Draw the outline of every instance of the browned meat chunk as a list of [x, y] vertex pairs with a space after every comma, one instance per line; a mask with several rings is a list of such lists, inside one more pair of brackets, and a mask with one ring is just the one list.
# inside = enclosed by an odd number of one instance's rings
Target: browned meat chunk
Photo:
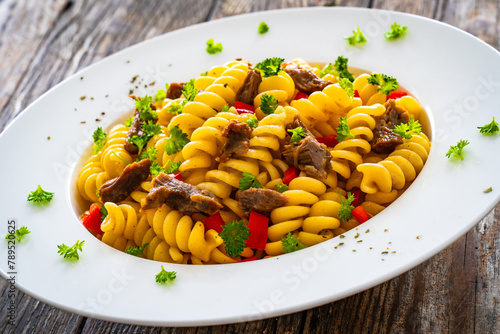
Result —
[[303, 92], [309, 95], [314, 92], [323, 90], [327, 86], [331, 83], [318, 77], [314, 72], [307, 68], [301, 67], [294, 63], [284, 64], [284, 69], [286, 73], [290, 75], [294, 82], [296, 87], [299, 91]]
[[[133, 143], [129, 141], [128, 140], [134, 136], [138, 136], [139, 137], [145, 134], [145, 133], [142, 128], [143, 123], [140, 119], [140, 113], [136, 108], [133, 121], [131, 126], [127, 134], [127, 140], [124, 144], [124, 146], [125, 150], [131, 154], [138, 154], [138, 147]], [[153, 110], [156, 110], [156, 106], [152, 103], [150, 105]], [[134, 95], [129, 95], [132, 99], [136, 99], [138, 98]]]
[[292, 123], [288, 124], [287, 129], [294, 129], [300, 126], [306, 131], [306, 137], [299, 141], [284, 145], [283, 155], [288, 164], [297, 167], [309, 176], [322, 179], [326, 178], [328, 173], [331, 169], [331, 155], [325, 144], [319, 143], [306, 127], [298, 115], [296, 115]]
[[201, 190], [194, 186], [184, 182], [180, 181], [169, 175], [161, 172], [153, 181], [153, 186], [147, 196], [144, 204], [141, 209], [142, 211], [159, 207], [164, 203], [168, 206], [183, 213], [188, 213], [202, 212], [211, 215], [215, 213], [223, 207], [210, 191], [203, 189]]
[[131, 154], [138, 154], [138, 147], [133, 143], [129, 141], [128, 140], [128, 139], [133, 137], [135, 135], [139, 137], [145, 134], [142, 128], [140, 118], [140, 114], [138, 110], [136, 109], [134, 116], [134, 118], [131, 126], [127, 134], [127, 140], [126, 142], [125, 140], [124, 146], [125, 150]]
[[184, 84], [185, 83], [171, 83], [166, 93], [166, 98], [173, 99], [177, 99], [181, 97]]
[[98, 192], [102, 202], [112, 202], [117, 203], [127, 198], [143, 181], [147, 180], [150, 174], [151, 161], [149, 159], [145, 159], [138, 162], [135, 162], [125, 167], [121, 175], [104, 183], [100, 188]]
[[254, 102], [254, 99], [258, 92], [258, 88], [262, 80], [261, 75], [259, 70], [253, 69], [254, 70], [249, 70], [243, 84], [238, 91], [236, 95], [236, 100], [253, 106]]
[[228, 138], [227, 142], [226, 142], [222, 148], [221, 156], [215, 159], [219, 162], [225, 162], [229, 160], [233, 154], [243, 154], [247, 152], [249, 147], [249, 142], [252, 130], [248, 124], [236, 121], [237, 120], [232, 120], [222, 133], [223, 136]]
[[396, 107], [395, 101], [391, 99], [385, 103], [386, 112], [380, 116], [376, 118], [377, 123], [373, 131], [374, 136], [371, 142], [372, 149], [375, 153], [386, 154], [393, 152], [395, 147], [403, 143], [401, 136], [398, 134], [391, 131], [399, 124], [409, 122], [409, 115], [407, 111], [401, 108]]
[[252, 188], [242, 191], [237, 191], [237, 196], [239, 200], [239, 206], [245, 213], [248, 217], [251, 211], [255, 211], [262, 214], [269, 216], [272, 210], [279, 207], [284, 206], [288, 201], [288, 197], [276, 191], [268, 189], [256, 188]]

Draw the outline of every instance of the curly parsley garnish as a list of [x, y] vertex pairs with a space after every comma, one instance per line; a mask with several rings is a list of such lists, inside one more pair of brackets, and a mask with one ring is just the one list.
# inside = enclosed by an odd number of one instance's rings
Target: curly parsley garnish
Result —
[[292, 133], [290, 141], [292, 143], [297, 142], [301, 140], [306, 137], [306, 133], [304, 129], [304, 128], [299, 126], [293, 129], [288, 129], [287, 131], [291, 133]]
[[181, 130], [178, 124], [174, 126], [171, 126], [169, 129], [170, 137], [166, 139], [165, 147], [167, 154], [170, 155], [174, 154], [180, 151], [186, 144], [190, 142], [189, 138], [188, 140], [188, 135]]
[[169, 88], [169, 84], [167, 82], [165, 90], [158, 90], [158, 91], [155, 95], [155, 102], [162, 101], [166, 98], [166, 92], [167, 92]]
[[150, 173], [154, 176], [158, 176], [161, 172], [166, 173], [166, 170], [160, 165], [155, 161], [155, 163], [154, 161], [150, 167]]
[[352, 83], [355, 79], [354, 76], [349, 72], [347, 62], [348, 64], [348, 58], [347, 58], [340, 56], [335, 60], [334, 64], [334, 68], [335, 68], [333, 73], [339, 77], [339, 79], [342, 78], [346, 78], [350, 80]]
[[339, 83], [340, 86], [351, 98], [354, 97], [354, 89], [353, 84], [349, 79], [345, 78], [340, 78]]
[[261, 62], [256, 65], [255, 68], [259, 70], [264, 78], [265, 78], [278, 75], [279, 72], [283, 70], [281, 66], [281, 65], [284, 61], [284, 58], [273, 57], [271, 58], [267, 58]]
[[148, 159], [152, 162], [156, 160], [157, 158], [158, 149], [155, 147], [150, 147], [145, 151], [138, 157], [137, 161], [140, 161], [144, 159]]
[[353, 35], [345, 38], [348, 42], [350, 46], [351, 45], [353, 46], [358, 44], [362, 44], [366, 42], [367, 41], [359, 27], [357, 27], [356, 30], [353, 31]]
[[273, 95], [263, 94], [261, 97], [261, 102], [260, 107], [263, 113], [267, 115], [272, 114], [275, 112], [278, 106], [278, 102], [274, 96]]
[[421, 129], [421, 125], [418, 120], [414, 120], [413, 116], [408, 123], [402, 123], [394, 127], [393, 132], [398, 134], [404, 139], [411, 139], [412, 137], [412, 133], [416, 134], [420, 134], [422, 130]]
[[255, 188], [263, 188], [259, 181], [258, 181], [257, 177], [253, 176], [252, 174], [247, 172], [243, 172], [239, 182], [239, 189], [242, 190], [246, 190], [252, 187]]
[[183, 110], [184, 104], [181, 104], [177, 102], [173, 102], [167, 107], [167, 111], [171, 113], [172, 114], [177, 115], [181, 114]]
[[250, 237], [250, 232], [248, 228], [243, 221], [234, 221], [230, 223], [229, 222], [222, 226], [223, 230], [219, 233], [220, 237], [224, 240], [225, 250], [228, 255], [232, 257], [239, 256], [243, 250], [246, 246], [246, 240]]
[[107, 136], [106, 132], [101, 128], [103, 127], [98, 127], [94, 132], [92, 136], [93, 138], [94, 144], [93, 149], [93, 153], [96, 154], [103, 149], [104, 146], [107, 141]]
[[406, 32], [407, 28], [406, 26], [402, 26], [395, 22], [391, 25], [391, 31], [388, 32], [384, 34], [385, 38], [392, 40], [402, 37]]
[[133, 123], [134, 119], [134, 117], [132, 117], [128, 118], [125, 122], [125, 126], [127, 127], [131, 127]]
[[339, 189], [339, 192], [338, 190], [341, 207], [338, 214], [340, 220], [343, 221], [347, 221], [353, 218], [351, 211], [355, 208], [354, 207], [351, 203], [355, 200], [355, 196], [351, 193], [347, 191], [347, 199], [343, 200], [342, 196]]
[[256, 115], [251, 115], [246, 121], [247, 124], [252, 128], [256, 128], [258, 125], [258, 121], [256, 117], [254, 116]]
[[336, 130], [337, 131], [337, 135], [336, 140], [339, 142], [343, 141], [344, 139], [348, 137], [350, 138], [354, 138], [354, 135], [351, 133], [348, 122], [346, 117], [342, 117], [341, 116], [339, 125]]
[[480, 131], [478, 131], [482, 134], [494, 134], [499, 132], [500, 131], [499, 124], [496, 122], [494, 116], [491, 122], [483, 126], [477, 127]]
[[10, 234], [10, 233], [5, 236], [5, 239], [10, 240], [14, 238], [16, 241], [21, 242], [23, 237], [24, 236], [30, 233], [31, 233], [26, 226], [23, 226], [18, 229], [17, 228], [13, 234]]
[[446, 157], [450, 158], [452, 154], [457, 154], [460, 159], [463, 160], [464, 160], [463, 154], [463, 150], [465, 146], [469, 145], [471, 143], [467, 140], [461, 140], [454, 146], [450, 146], [450, 148], [446, 154]]
[[143, 135], [139, 136], [135, 135], [130, 138], [126, 139], [131, 142], [137, 146], [138, 148], [138, 153], [141, 154], [142, 150], [147, 144], [150, 139], [155, 135], [157, 135], [161, 133], [161, 126], [156, 124], [153, 124], [151, 120], [146, 123], [142, 125], [142, 128], [145, 133]]
[[78, 251], [83, 251], [82, 248], [85, 242], [86, 241], [81, 241], [81, 243], [78, 239], [77, 241], [74, 245], [70, 247], [64, 244], [58, 245], [56, 246], [59, 248], [58, 253], [59, 254], [65, 258], [74, 259], [79, 260], [79, 256]]
[[27, 201], [31, 201], [35, 203], [49, 202], [53, 199], [54, 193], [43, 190], [39, 184], [36, 190], [31, 192], [28, 196]]
[[289, 188], [290, 187], [284, 184], [275, 184], [275, 186], [279, 192], [283, 193], [283, 192], [288, 190]]
[[379, 91], [380, 91], [386, 95], [388, 95], [393, 91], [397, 90], [399, 87], [398, 81], [394, 78], [383, 74], [372, 74], [368, 79], [368, 83], [372, 84], [373, 85], [378, 85], [380, 86], [378, 90]]
[[281, 241], [284, 253], [289, 253], [302, 249], [306, 248], [306, 246], [301, 243], [300, 242], [298, 237], [294, 237], [290, 231], [286, 236], [282, 237]]
[[128, 247], [125, 251], [125, 253], [129, 254], [134, 256], [141, 257], [143, 252], [148, 244], [149, 243], [146, 243], [140, 247]]
[[213, 55], [214, 54], [221, 52], [222, 52], [223, 48], [221, 43], [217, 43], [216, 45], [214, 39], [209, 39], [206, 43], [207, 47], [206, 48], [206, 52]]
[[182, 93], [187, 101], [194, 101], [195, 98], [197, 94], [197, 90], [195, 87], [195, 79], [190, 79], [188, 82], [183, 85], [183, 88]]
[[324, 69], [320, 69], [318, 64], [317, 67], [319, 71], [319, 77], [322, 78], [326, 75], [329, 74], [334, 74], [334, 69], [332, 64], [330, 63], [329, 63], [322, 68]]
[[224, 107], [223, 106], [220, 112], [228, 112], [230, 108], [229, 105], [226, 104]]
[[264, 34], [268, 32], [269, 30], [269, 26], [265, 23], [267, 22], [261, 22], [258, 27], [258, 33], [260, 34]]
[[140, 115], [140, 117], [139, 117], [141, 121], [156, 120], [158, 116], [157, 112], [151, 108], [152, 99], [151, 97], [146, 95], [145, 97], [135, 99], [135, 106], [138, 111], [139, 111]]
[[163, 266], [162, 264], [161, 266], [161, 271], [155, 276], [155, 280], [157, 283], [164, 284], [164, 283], [174, 281], [176, 278], [176, 272], [174, 271], [166, 271]]

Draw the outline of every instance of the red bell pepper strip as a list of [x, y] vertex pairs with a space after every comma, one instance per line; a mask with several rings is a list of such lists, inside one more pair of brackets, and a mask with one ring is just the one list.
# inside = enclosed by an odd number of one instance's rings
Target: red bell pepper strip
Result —
[[367, 221], [370, 217], [369, 215], [362, 206], [356, 206], [351, 212], [351, 213], [356, 220], [361, 224]]
[[204, 224], [206, 230], [214, 229], [215, 231], [219, 233], [223, 231], [223, 230], [222, 226], [226, 224], [223, 220], [219, 211], [211, 216], [203, 220], [203, 224]]
[[268, 234], [268, 226], [269, 218], [255, 211], [251, 211], [248, 224], [248, 228], [250, 232], [250, 236], [246, 241], [246, 246], [250, 248], [264, 250], [266, 246]]
[[318, 142], [325, 144], [328, 147], [335, 147], [338, 143], [337, 139], [336, 138], [337, 135], [333, 134], [325, 137], [320, 137], [316, 138]]
[[179, 172], [172, 173], [168, 175], [180, 181], [182, 181], [182, 177], [181, 172], [177, 171]]
[[255, 110], [254, 106], [238, 101], [237, 101], [234, 106], [238, 113], [238, 114], [249, 113], [253, 114]]
[[247, 262], [257, 260], [257, 257], [256, 256], [253, 256], [246, 258], [240, 261], [241, 262]]
[[89, 211], [85, 212], [82, 216], [81, 219], [82, 224], [88, 229], [98, 234], [102, 235], [103, 233], [100, 226], [101, 226], [101, 217], [100, 206], [94, 203], [90, 207]]
[[293, 99], [294, 100], [304, 99], [308, 99], [309, 95], [308, 95], [303, 92], [301, 92], [299, 91], [295, 96]]
[[300, 170], [297, 168], [293, 166], [290, 166], [285, 172], [283, 178], [283, 183], [287, 185], [288, 186], [291, 181], [299, 175]]
[[354, 98], [359, 98], [360, 96], [358, 90], [355, 90], [354, 93]]
[[404, 96], [408, 95], [408, 93], [403, 91], [397, 90], [389, 93], [389, 95], [387, 95], [386, 101], [390, 99], [398, 99]]
[[361, 189], [356, 187], [349, 191], [350, 193], [354, 195], [355, 199], [350, 203], [355, 207], [357, 207], [360, 203], [360, 201]]

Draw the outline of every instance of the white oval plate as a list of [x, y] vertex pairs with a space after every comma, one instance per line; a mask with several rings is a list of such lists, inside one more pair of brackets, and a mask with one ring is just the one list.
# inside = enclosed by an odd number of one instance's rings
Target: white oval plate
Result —
[[[7, 234], [7, 221], [14, 219], [18, 227], [25, 225], [33, 232], [15, 247], [15, 267], [8, 268], [7, 242], [0, 242], [0, 273], [7, 278], [14, 276], [17, 288], [42, 301], [81, 315], [119, 322], [149, 325], [185, 326], [206, 325], [247, 321], [295, 312], [337, 300], [377, 285], [414, 267], [438, 252], [464, 234], [492, 209], [499, 199], [499, 135], [485, 136], [478, 133], [477, 126], [487, 124], [494, 115], [499, 120], [500, 57], [497, 51], [469, 34], [448, 25], [420, 17], [400, 13], [366, 9], [324, 7], [263, 12], [228, 18], [185, 28], [133, 46], [81, 71], [49, 91], [28, 107], [0, 136], [0, 144], [4, 158], [0, 170], [2, 177], [1, 208], [2, 234]], [[268, 57], [299, 58], [314, 62], [332, 62], [340, 55], [349, 57], [349, 65], [394, 76], [419, 99], [429, 112], [433, 142], [427, 164], [412, 186], [389, 208], [342, 239], [337, 238], [295, 253], [259, 261], [226, 265], [200, 266], [165, 264], [165, 269], [178, 271], [175, 282], [166, 286], [155, 283], [155, 276], [160, 270], [160, 263], [133, 257], [112, 249], [91, 236], [80, 224], [75, 209], [74, 169], [81, 156], [89, 148], [92, 133], [97, 126], [106, 126], [123, 116], [133, 106], [126, 94], [137, 84], [136, 94], [153, 93], [165, 83], [187, 80], [214, 66], [241, 56], [254, 64]], [[80, 260], [76, 262], [66, 261], [57, 254], [57, 244], [73, 245], [78, 240], [86, 240]], [[39, 185], [56, 194], [49, 205], [39, 206], [26, 202], [27, 195]], [[445, 157], [448, 148], [461, 139], [469, 140], [464, 161], [452, 161]], [[407, 37], [389, 43], [383, 35], [394, 21], [409, 27]], [[359, 26], [369, 41], [363, 47], [349, 47], [344, 38]], [[223, 53], [207, 55], [204, 45], [210, 37], [223, 44]], [[266, 21], [271, 30], [263, 36], [256, 33], [260, 21]], [[484, 194], [483, 190], [491, 186], [494, 191]], [[129, 82], [135, 74], [140, 75], [134, 83]], [[156, 86], [143, 88], [155, 80]]]

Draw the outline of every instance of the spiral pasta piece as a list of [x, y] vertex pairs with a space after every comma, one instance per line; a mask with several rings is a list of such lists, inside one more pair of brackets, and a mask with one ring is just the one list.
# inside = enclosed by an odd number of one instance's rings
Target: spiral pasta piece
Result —
[[407, 182], [412, 182], [421, 170], [424, 164], [427, 159], [430, 148], [430, 142], [426, 135], [422, 133], [420, 134], [413, 134], [410, 139], [404, 139], [402, 144], [397, 146], [394, 151], [385, 159], [377, 163], [364, 163], [357, 166], [357, 170], [363, 174], [360, 186], [361, 190], [368, 194], [374, 194], [378, 192], [383, 192], [388, 193], [395, 189], [402, 189]]

